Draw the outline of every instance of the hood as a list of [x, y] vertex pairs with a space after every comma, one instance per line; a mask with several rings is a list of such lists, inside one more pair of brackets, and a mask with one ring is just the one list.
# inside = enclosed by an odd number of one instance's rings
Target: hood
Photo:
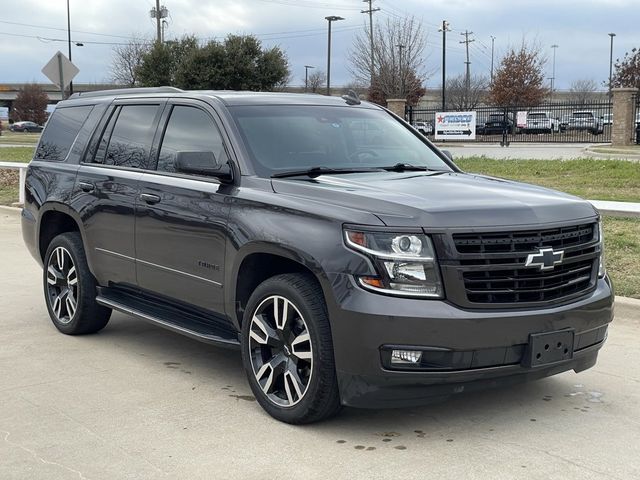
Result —
[[375, 214], [388, 226], [416, 227], [473, 227], [531, 225], [570, 221], [582, 218], [592, 218], [598, 214], [591, 204], [579, 198], [541, 187], [479, 175], [451, 172], [429, 172], [381, 173], [373, 173], [338, 175], [325, 175], [312, 179], [303, 177], [272, 180], [275, 193], [297, 196], [329, 205], [351, 208]]

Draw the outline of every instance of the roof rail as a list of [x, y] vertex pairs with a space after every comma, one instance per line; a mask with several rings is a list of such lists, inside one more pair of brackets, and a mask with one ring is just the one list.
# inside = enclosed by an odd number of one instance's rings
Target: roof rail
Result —
[[137, 94], [169, 93], [179, 93], [184, 91], [175, 87], [165, 86], [160, 87], [129, 88], [104, 90], [84, 92], [78, 92], [73, 94], [69, 97], [70, 99], [83, 97], [81, 98], [108, 96], [114, 95]]

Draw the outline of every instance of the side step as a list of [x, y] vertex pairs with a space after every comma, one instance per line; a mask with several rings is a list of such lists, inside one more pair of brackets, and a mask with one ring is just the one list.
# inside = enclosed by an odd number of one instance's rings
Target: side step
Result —
[[144, 297], [140, 294], [108, 288], [99, 288], [96, 300], [99, 304], [117, 311], [127, 314], [195, 339], [227, 348], [239, 348], [240, 345], [237, 332], [228, 321], [219, 317], [207, 316], [198, 312], [181, 308], [158, 299], [152, 299]]

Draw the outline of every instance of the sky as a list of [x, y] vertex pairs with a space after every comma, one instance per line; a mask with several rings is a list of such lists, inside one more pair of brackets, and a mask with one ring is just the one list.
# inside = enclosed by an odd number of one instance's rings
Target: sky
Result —
[[[443, 20], [447, 20], [452, 30], [447, 36], [447, 76], [453, 76], [464, 72], [464, 46], [460, 43], [462, 31], [471, 30], [475, 40], [470, 47], [471, 73], [489, 75], [491, 60], [491, 36], [495, 37], [495, 63], [510, 46], [521, 44], [523, 38], [530, 42], [538, 42], [547, 56], [547, 77], [552, 77], [552, 45], [556, 43], [556, 89], [569, 89], [574, 80], [594, 79], [600, 86], [609, 75], [610, 32], [615, 32], [614, 59], [635, 47], [640, 47], [639, 11], [637, 0], [426, 0], [373, 0], [374, 7], [381, 9], [373, 15], [375, 23], [413, 14], [422, 23], [427, 36], [427, 47], [424, 53], [426, 70], [430, 75], [424, 80], [427, 88], [438, 88], [441, 81], [442, 34], [437, 31]], [[332, 61], [332, 86], [348, 84], [352, 78], [348, 68], [348, 55], [355, 34], [362, 29], [368, 17], [360, 12], [368, 6], [361, 0], [163, 0], [170, 13], [166, 39], [194, 33], [199, 38], [223, 38], [229, 34], [256, 34], [266, 47], [279, 46], [287, 53], [293, 74], [293, 85], [304, 84], [304, 65], [311, 65], [326, 71], [327, 28], [326, 15], [339, 15], [346, 19], [333, 24]], [[40, 70], [56, 51], [67, 52], [66, 29], [66, 0], [1, 0], [4, 5], [0, 18], [0, 83], [27, 82], [48, 82]], [[72, 46], [72, 59], [80, 70], [75, 82], [100, 83], [109, 81], [109, 67], [114, 43], [125, 42], [133, 35], [155, 38], [155, 22], [148, 13], [156, 0], [70, 0], [72, 41], [85, 43], [82, 47]]]

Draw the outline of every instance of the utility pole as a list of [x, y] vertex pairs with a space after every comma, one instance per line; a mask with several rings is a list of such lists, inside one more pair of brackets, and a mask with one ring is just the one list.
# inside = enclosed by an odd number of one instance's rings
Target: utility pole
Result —
[[443, 19], [442, 26], [439, 30], [443, 34], [442, 51], [442, 111], [444, 112], [446, 109], [446, 33], [451, 30], [449, 28], [449, 23]]
[[311, 69], [315, 68], [314, 66], [306, 65], [304, 66], [305, 70], [305, 93], [307, 93], [308, 89], [308, 70]]
[[374, 79], [375, 70], [374, 55], [374, 42], [373, 19], [373, 13], [380, 10], [380, 8], [372, 8], [372, 4], [373, 0], [363, 0], [364, 3], [368, 3], [368, 10], [363, 10], [360, 12], [369, 15], [369, 20], [370, 52], [370, 85], [373, 85]]
[[555, 72], [556, 58], [556, 51], [559, 46], [560, 45], [554, 44], [550, 46], [553, 50], [553, 60], [552, 67], [551, 88], [551, 96], [553, 96], [555, 88], [555, 82], [556, 76]]
[[473, 34], [473, 32], [468, 32], [470, 31], [466, 30], [460, 34], [465, 37], [465, 40], [458, 42], [462, 44], [464, 43], [466, 47], [466, 70], [465, 85], [466, 95], [468, 99], [470, 88], [470, 67], [469, 48], [469, 44], [475, 41], [474, 39], [469, 39], [469, 36]]
[[494, 71], [494, 48], [496, 36], [491, 36], [492, 43], [491, 44], [491, 68], [490, 77], [491, 83], [493, 83]]
[[399, 83], [400, 89], [399, 96], [400, 98], [406, 95], [405, 90], [405, 73], [403, 70], [403, 50], [407, 46], [400, 44], [397, 45], [399, 52]]
[[328, 38], [327, 61], [327, 83], [326, 92], [327, 96], [331, 96], [330, 89], [330, 76], [331, 70], [330, 72], [331, 64], [331, 38], [332, 22], [337, 21], [344, 20], [344, 18], [339, 16], [328, 16], [324, 18], [328, 21]]
[[612, 83], [613, 61], [613, 51], [614, 37], [617, 35], [614, 33], [609, 33], [610, 39], [610, 53], [609, 78], [608, 93], [609, 99], [611, 102], [612, 98]]
[[150, 10], [150, 17], [156, 20], [157, 37], [156, 40], [159, 45], [163, 42], [163, 19], [167, 18], [169, 13], [165, 5], [161, 6], [160, 4], [160, 0], [156, 0], [156, 6]]

